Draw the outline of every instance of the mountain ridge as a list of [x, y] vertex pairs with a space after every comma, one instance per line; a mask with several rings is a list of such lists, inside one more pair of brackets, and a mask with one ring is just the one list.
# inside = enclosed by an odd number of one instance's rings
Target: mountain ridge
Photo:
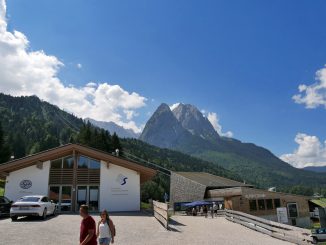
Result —
[[88, 121], [92, 124], [100, 128], [102, 128], [109, 131], [110, 132], [114, 133], [115, 132], [119, 137], [124, 138], [137, 138], [140, 136], [140, 132], [139, 134], [135, 133], [132, 129], [127, 129], [111, 121], [100, 121], [90, 118], [86, 118], [83, 120]]
[[[160, 137], [166, 133], [163, 131], [171, 126], [166, 124], [166, 120], [161, 120], [160, 107], [156, 110], [145, 126], [143, 133], [140, 137], [140, 139], [150, 144], [171, 149], [177, 150], [182, 152], [222, 166], [227, 169], [232, 171], [248, 182], [251, 180], [258, 184], [263, 188], [267, 188], [271, 186], [290, 186], [294, 184], [301, 185], [316, 186], [326, 186], [326, 175], [311, 172], [295, 168], [280, 159], [267, 149], [252, 143], [244, 143], [236, 139], [221, 137], [216, 133], [218, 137], [211, 133], [212, 125], [208, 127], [204, 123], [204, 117], [200, 111], [194, 106], [181, 104], [172, 110], [164, 106], [166, 113], [178, 114], [176, 118], [169, 120], [185, 129], [180, 132], [187, 131], [187, 138], [183, 135], [178, 138], [177, 133], [172, 140], [168, 137]], [[212, 137], [201, 137], [202, 132], [208, 132], [208, 136], [214, 135]], [[204, 125], [205, 131], [195, 127]], [[153, 124], [152, 118], [155, 118], [155, 124]], [[154, 141], [155, 137], [161, 140]], [[190, 133], [188, 129], [194, 129]]]

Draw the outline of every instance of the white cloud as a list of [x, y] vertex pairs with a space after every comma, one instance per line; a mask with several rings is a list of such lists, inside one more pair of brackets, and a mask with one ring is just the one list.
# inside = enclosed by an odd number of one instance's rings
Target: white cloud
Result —
[[319, 106], [323, 106], [326, 110], [326, 67], [324, 67], [316, 72], [316, 81], [314, 84], [308, 85], [302, 84], [298, 86], [299, 93], [295, 95], [292, 97], [295, 102], [299, 104], [304, 104], [306, 108], [311, 108], [309, 109], [315, 108]]
[[281, 155], [280, 157], [283, 161], [287, 162], [293, 166], [298, 168], [302, 168], [308, 166], [326, 166], [326, 141], [323, 143], [321, 143], [317, 136], [312, 136], [302, 133], [298, 133], [295, 138], [295, 142], [298, 144], [298, 148], [292, 153], [286, 154]]
[[136, 132], [140, 132], [141, 127], [136, 125], [132, 118], [137, 115], [136, 110], [145, 106], [146, 98], [134, 92], [129, 92], [125, 90], [118, 85], [113, 85], [106, 82], [99, 83], [91, 82], [82, 87], [66, 86], [62, 83], [58, 77], [59, 70], [64, 65], [56, 56], [48, 55], [42, 50], [34, 51], [29, 51], [29, 42], [27, 38], [23, 33], [16, 31], [11, 32], [7, 31], [6, 6], [5, 0], [0, 0], [0, 91], [9, 94], [16, 96], [25, 95], [35, 95], [44, 100], [54, 104], [80, 117], [88, 117], [104, 121], [112, 121], [126, 128], [132, 129]]
[[81, 69], [82, 68], [82, 64], [79, 63], [76, 65], [78, 69]]
[[213, 112], [208, 112], [207, 118], [210, 122], [218, 134], [222, 136], [229, 137], [229, 138], [233, 137], [233, 133], [230, 131], [228, 131], [224, 133], [222, 131], [222, 127], [219, 122], [219, 119], [217, 113]]
[[176, 104], [170, 105], [170, 110], [172, 111], [180, 105], [180, 103], [174, 103]]

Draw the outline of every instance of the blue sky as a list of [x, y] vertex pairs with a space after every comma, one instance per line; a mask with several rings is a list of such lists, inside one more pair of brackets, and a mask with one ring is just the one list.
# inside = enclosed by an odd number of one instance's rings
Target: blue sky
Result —
[[[235, 138], [266, 147], [277, 155], [292, 152], [299, 146], [293, 141], [298, 132], [317, 137], [322, 144], [326, 137], [326, 118], [325, 107], [321, 106], [311, 109], [305, 108], [305, 104], [295, 103], [291, 96], [298, 94], [298, 86], [302, 84], [311, 85], [315, 82], [315, 73], [324, 67], [326, 60], [325, 1], [208, 1], [168, 1], [98, 1], [62, 0], [50, 1], [36, 0], [30, 1], [12, 0], [7, 2], [8, 31], [18, 30], [26, 35], [29, 41], [29, 51], [42, 50], [48, 55], [53, 55], [65, 64], [59, 71], [58, 76], [65, 85], [84, 86], [91, 81], [117, 84], [126, 91], [135, 92], [146, 98], [146, 106], [140, 106], [134, 119], [137, 126], [145, 123], [149, 116], [162, 101], [171, 104], [178, 102], [189, 103], [209, 112], [216, 112], [223, 129], [232, 131]], [[77, 68], [77, 64], [82, 64], [81, 69]]]

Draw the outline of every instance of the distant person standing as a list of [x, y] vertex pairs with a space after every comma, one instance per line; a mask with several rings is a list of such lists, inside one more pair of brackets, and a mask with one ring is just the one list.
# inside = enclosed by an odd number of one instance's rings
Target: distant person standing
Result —
[[80, 208], [80, 215], [82, 218], [80, 229], [80, 245], [97, 245], [96, 234], [96, 225], [94, 220], [89, 214], [87, 205], [81, 205]]
[[211, 217], [214, 218], [214, 211], [212, 205], [210, 208]]
[[204, 213], [206, 219], [208, 215], [208, 208], [206, 204], [203, 208], [203, 211]]
[[213, 204], [213, 208], [214, 214], [217, 218], [217, 213], [218, 207], [214, 201]]

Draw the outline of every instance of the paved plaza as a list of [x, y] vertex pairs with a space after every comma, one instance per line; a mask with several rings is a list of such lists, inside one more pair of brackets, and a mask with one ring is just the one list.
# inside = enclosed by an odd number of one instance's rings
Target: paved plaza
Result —
[[[287, 243], [249, 229], [243, 226], [227, 221], [222, 216], [214, 219], [201, 217], [183, 216], [174, 216], [171, 227], [173, 231], [167, 231], [156, 221], [154, 217], [141, 213], [122, 213], [120, 214], [113, 214], [111, 217], [115, 224], [117, 235], [115, 244], [136, 245], [164, 244], [168, 245], [187, 244], [211, 245], [218, 244], [242, 244], [263, 245], [288, 244]], [[19, 219], [16, 223], [7, 218], [0, 219], [0, 244], [13, 245], [17, 245], [21, 244], [28, 245], [50, 245], [54, 244], [67, 245], [79, 244], [79, 227], [81, 218], [77, 215], [59, 215], [55, 217], [50, 217], [47, 221], [42, 221], [35, 218], [25, 218]], [[97, 221], [99, 216], [93, 216]]]

